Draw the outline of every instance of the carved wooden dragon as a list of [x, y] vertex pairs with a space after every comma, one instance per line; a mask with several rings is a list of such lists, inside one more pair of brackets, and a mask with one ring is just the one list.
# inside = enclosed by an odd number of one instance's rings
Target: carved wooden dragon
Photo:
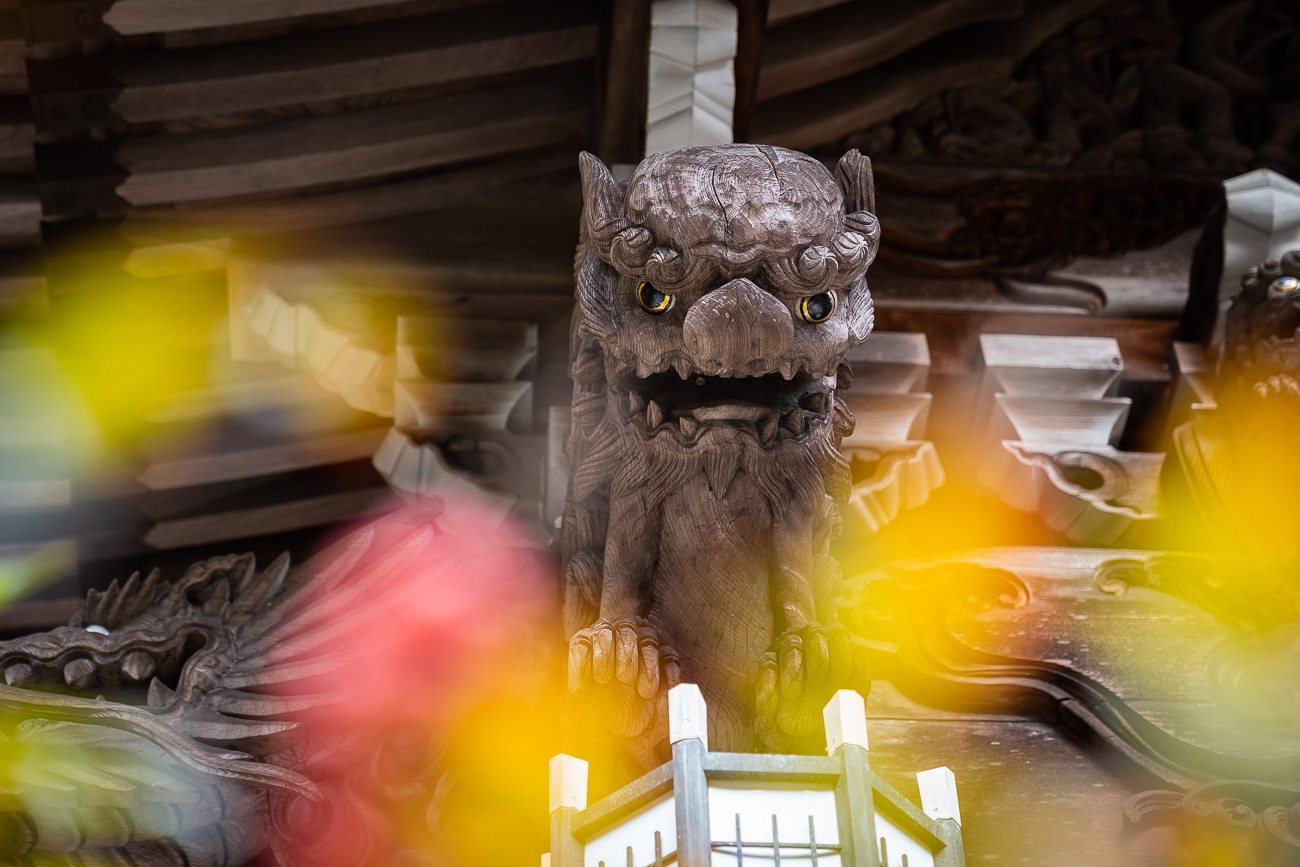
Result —
[[787, 749], [820, 732], [820, 712], [830, 693], [850, 680], [850, 645], [830, 606], [840, 569], [828, 551], [849, 482], [848, 466], [837, 447], [854, 422], [836, 390], [850, 384], [845, 352], [868, 337], [874, 314], [864, 275], [880, 244], [869, 160], [852, 150], [840, 160], [834, 175], [812, 157], [777, 147], [729, 144], [659, 153], [644, 160], [624, 187], [589, 153], [581, 156], [584, 203], [583, 233], [576, 264], [576, 306], [571, 336], [573, 427], [569, 445], [573, 471], [563, 528], [571, 726], [576, 732], [613, 731], [641, 765], [654, 764], [664, 745], [666, 689], [681, 678], [700, 685], [708, 702], [712, 750]]
[[[295, 567], [284, 554], [259, 571], [253, 555], [220, 556], [195, 564], [173, 583], [154, 572], [91, 593], [68, 626], [0, 643], [0, 864], [102, 864], [162, 867], [239, 867], [269, 848], [285, 863], [349, 863], [311, 848], [360, 846], [384, 828], [340, 822], [367, 804], [365, 787], [383, 759], [381, 741], [360, 761], [335, 769], [342, 744], [332, 742], [333, 753], [303, 736], [303, 712], [338, 700], [338, 671], [367, 650], [354, 644], [369, 623], [392, 623], [396, 606], [435, 583], [454, 579], [462, 564], [447, 555], [447, 532], [435, 518], [440, 506], [417, 506], [362, 529]], [[400, 781], [432, 824], [437, 818], [431, 795], [439, 768], [431, 768], [435, 778]], [[512, 542], [489, 527], [480, 531], [488, 543], [507, 551]], [[436, 740], [445, 734], [425, 725], [426, 738]], [[374, 863], [389, 863], [371, 846]]]

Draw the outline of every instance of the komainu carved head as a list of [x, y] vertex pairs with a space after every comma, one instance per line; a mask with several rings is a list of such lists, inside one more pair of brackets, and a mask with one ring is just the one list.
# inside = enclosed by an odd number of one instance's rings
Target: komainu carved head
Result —
[[850, 482], [849, 465], [837, 448], [855, 422], [838, 391], [851, 377], [844, 354], [872, 331], [873, 307], [865, 276], [880, 242], [869, 160], [852, 150], [832, 172], [810, 156], [772, 146], [724, 145], [663, 152], [645, 159], [622, 185], [597, 158], [582, 154], [583, 232], [577, 259], [571, 371], [575, 383], [569, 452], [573, 472], [561, 535], [566, 564], [565, 623], [570, 640], [569, 683], [573, 737], [587, 746], [604, 731], [624, 740], [644, 769], [661, 761], [666, 742], [666, 689], [681, 680], [698, 684], [710, 706], [710, 741], [723, 750], [792, 749], [820, 736], [821, 709], [835, 690], [851, 685], [865, 693], [864, 679], [850, 681], [853, 659], [832, 605], [840, 568], [829, 551]]
[[662, 152], [643, 161], [624, 189], [597, 158], [585, 153], [580, 160], [585, 202], [585, 258], [578, 265], [579, 317], [575, 336], [602, 343], [610, 377], [674, 378], [704, 387], [690, 393], [702, 404], [724, 399], [747, 389], [787, 392], [791, 381], [809, 383], [834, 374], [846, 351], [866, 338], [873, 325], [873, 307], [864, 275], [880, 244], [869, 161], [853, 150], [842, 159], [834, 176], [814, 158], [782, 148], [750, 145], [723, 145]]

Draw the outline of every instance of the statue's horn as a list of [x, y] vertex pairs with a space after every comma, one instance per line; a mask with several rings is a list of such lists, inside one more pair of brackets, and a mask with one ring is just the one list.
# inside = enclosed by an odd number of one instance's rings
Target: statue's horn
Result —
[[579, 157], [585, 213], [588, 229], [603, 253], [608, 253], [610, 243], [615, 235], [630, 225], [624, 212], [623, 194], [618, 184], [602, 161], [584, 150]]
[[851, 149], [840, 160], [834, 173], [844, 195], [846, 215], [864, 211], [874, 214], [876, 209], [871, 161], [856, 149]]

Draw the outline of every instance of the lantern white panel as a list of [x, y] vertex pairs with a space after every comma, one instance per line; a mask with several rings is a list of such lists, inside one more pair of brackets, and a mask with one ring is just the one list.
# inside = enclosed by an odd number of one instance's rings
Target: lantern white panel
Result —
[[[810, 816], [817, 844], [839, 845], [835, 795], [832, 789], [813, 789], [791, 784], [763, 783], [763, 789], [741, 788], [741, 784], [711, 783], [709, 787], [710, 836], [716, 845], [719, 841], [736, 841], [736, 816], [740, 815], [741, 839], [744, 843], [770, 844], [763, 848], [745, 849], [743, 856], [746, 865], [772, 861], [773, 819], [775, 814], [778, 834], [782, 845], [781, 864], [811, 864], [811, 853], [808, 848], [786, 849], [785, 844], [808, 844], [810, 840]], [[738, 863], [734, 847], [721, 847], [713, 850], [711, 867], [729, 867]], [[840, 867], [840, 854], [821, 851], [817, 859], [818, 867]]]
[[885, 841], [881, 863], [882, 867], [903, 867], [905, 855], [907, 867], [934, 867], [934, 856], [932, 852], [879, 811], [875, 813], [876, 836]]
[[676, 819], [674, 798], [669, 793], [642, 810], [623, 820], [587, 842], [584, 847], [584, 867], [598, 867], [602, 863], [607, 867], [624, 867], [628, 862], [628, 847], [632, 848], [632, 863], [638, 867], [646, 867], [655, 863], [655, 831], [660, 833], [663, 859], [668, 862], [668, 856], [676, 851]]

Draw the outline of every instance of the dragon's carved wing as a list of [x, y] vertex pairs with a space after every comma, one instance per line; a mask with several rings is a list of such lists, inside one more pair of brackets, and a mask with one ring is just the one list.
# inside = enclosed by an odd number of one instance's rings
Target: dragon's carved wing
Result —
[[318, 786], [281, 759], [290, 754], [302, 713], [339, 698], [313, 689], [313, 680], [348, 663], [348, 634], [382, 618], [404, 599], [394, 588], [431, 549], [437, 506], [405, 510], [399, 518], [361, 529], [296, 567], [285, 554], [259, 570], [253, 555], [223, 556], [195, 564], [176, 582], [164, 581], [157, 571], [91, 592], [69, 626], [0, 644], [0, 757], [0, 859], [72, 861], [79, 857], [125, 864], [241, 865], [266, 846], [270, 831], [269, 793], [276, 791], [319, 800]]

